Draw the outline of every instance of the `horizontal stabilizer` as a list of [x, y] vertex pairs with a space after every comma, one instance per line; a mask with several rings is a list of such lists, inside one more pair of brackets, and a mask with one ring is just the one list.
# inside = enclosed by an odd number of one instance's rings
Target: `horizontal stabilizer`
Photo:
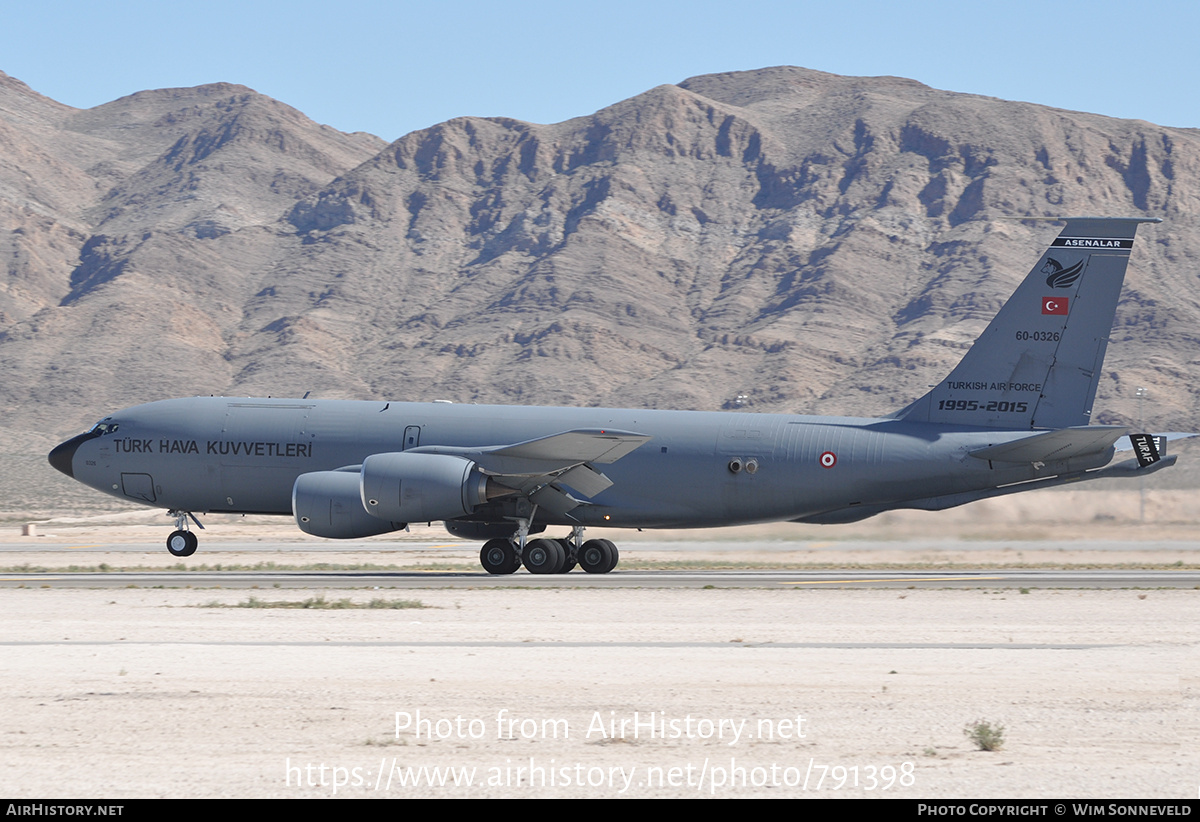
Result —
[[[1153, 439], [1155, 448], [1161, 457], [1167, 454], [1167, 443], [1172, 441], [1200, 436], [1200, 434], [1193, 432], [1170, 432], [1166, 433], [1150, 435]], [[1131, 435], [1130, 439], [1122, 440], [1115, 445], [1118, 452], [1133, 450], [1134, 446], [1132, 438], [1138, 435]]]
[[970, 456], [983, 460], [1014, 463], [1047, 463], [1103, 453], [1112, 447], [1117, 440], [1128, 433], [1128, 429], [1121, 426], [1082, 426], [1051, 431], [970, 452]]
[[1129, 439], [1133, 447], [1134, 453], [1140, 467], [1144, 468], [1159, 461], [1165, 452], [1166, 444], [1165, 440], [1160, 443], [1157, 437], [1149, 434], [1130, 434]]

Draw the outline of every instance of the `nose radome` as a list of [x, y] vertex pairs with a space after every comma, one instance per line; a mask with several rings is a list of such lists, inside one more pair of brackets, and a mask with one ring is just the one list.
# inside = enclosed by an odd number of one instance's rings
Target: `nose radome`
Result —
[[76, 451], [81, 443], [93, 437], [93, 433], [89, 432], [74, 437], [56, 446], [48, 455], [48, 461], [55, 469], [74, 479], [73, 466], [73, 459]]

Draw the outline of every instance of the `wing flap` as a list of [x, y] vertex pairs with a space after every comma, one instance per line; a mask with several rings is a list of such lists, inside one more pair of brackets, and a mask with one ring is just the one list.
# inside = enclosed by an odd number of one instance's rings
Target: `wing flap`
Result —
[[612, 480], [602, 473], [596, 471], [589, 466], [584, 464], [572, 468], [559, 476], [558, 481], [573, 488], [589, 498], [595, 496], [613, 485]]
[[530, 500], [538, 506], [558, 515], [564, 515], [583, 503], [565, 492], [547, 484], [530, 495]]

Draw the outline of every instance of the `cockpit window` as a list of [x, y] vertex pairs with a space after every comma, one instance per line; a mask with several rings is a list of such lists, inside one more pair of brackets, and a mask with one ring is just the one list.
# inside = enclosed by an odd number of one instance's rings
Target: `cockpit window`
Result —
[[114, 433], [118, 430], [119, 426], [117, 423], [101, 422], [94, 426], [90, 433], [101, 435], [104, 435]]

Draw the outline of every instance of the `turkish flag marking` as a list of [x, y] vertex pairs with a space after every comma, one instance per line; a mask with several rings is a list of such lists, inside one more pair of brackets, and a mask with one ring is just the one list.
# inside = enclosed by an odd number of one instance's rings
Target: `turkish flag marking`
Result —
[[1042, 315], [1068, 315], [1068, 297], [1043, 297], [1042, 304]]

